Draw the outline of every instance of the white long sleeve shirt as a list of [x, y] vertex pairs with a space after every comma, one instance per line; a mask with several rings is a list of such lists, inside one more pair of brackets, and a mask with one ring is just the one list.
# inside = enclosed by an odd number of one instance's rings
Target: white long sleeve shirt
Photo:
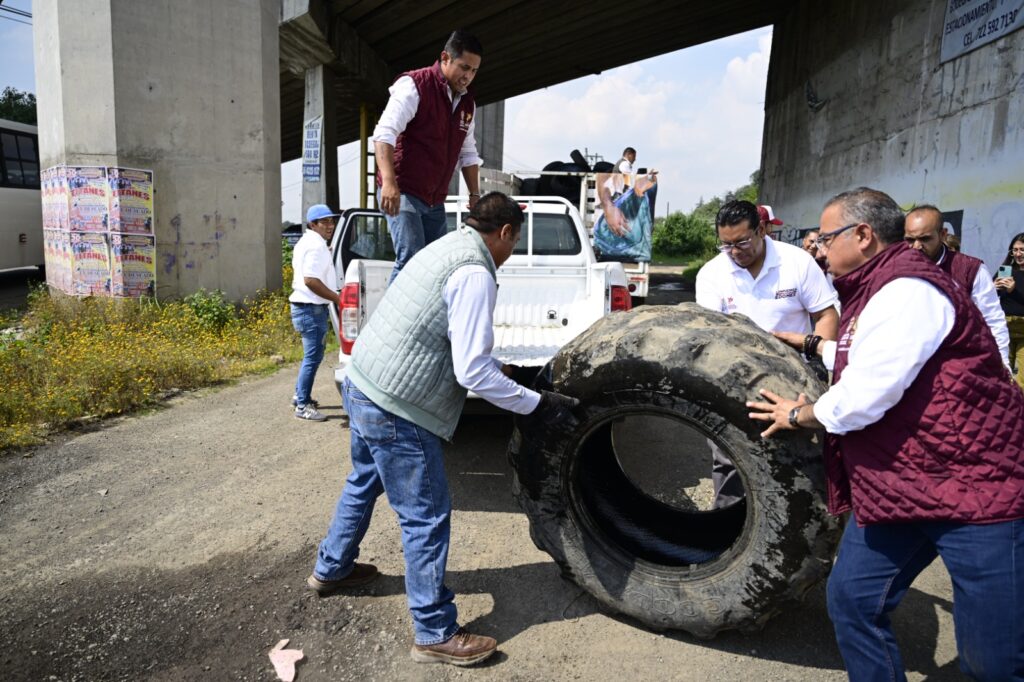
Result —
[[[939, 348], [954, 326], [955, 316], [953, 305], [945, 295], [932, 285], [921, 279], [905, 277], [896, 279], [882, 287], [867, 303], [856, 321], [856, 328], [849, 343], [848, 362], [839, 381], [828, 390], [813, 406], [814, 415], [829, 433], [840, 435], [861, 429], [880, 420], [885, 413], [897, 403], [918, 375], [923, 366]], [[823, 360], [828, 369], [834, 368], [837, 344], [847, 342], [842, 336], [838, 342], [828, 340], [823, 347]]]
[[[1010, 368], [1009, 348], [1010, 342], [1006, 319], [991, 277], [983, 265], [977, 270], [971, 293], [972, 300], [983, 316], [994, 337], [1005, 365]], [[937, 263], [941, 265], [947, 254], [945, 248]]]
[[492, 357], [493, 341], [493, 311], [496, 303], [497, 285], [487, 269], [479, 265], [466, 265], [455, 270], [449, 277], [441, 293], [448, 310], [448, 336], [451, 342], [454, 371], [459, 384], [496, 406], [520, 414], [527, 414], [536, 410], [541, 394], [515, 383], [501, 372], [501, 362]]
[[[398, 137], [406, 128], [417, 112], [420, 100], [414, 81], [408, 76], [402, 76], [389, 88], [390, 98], [374, 130], [372, 138], [374, 142], [383, 142], [394, 147]], [[483, 160], [478, 153], [474, 134], [475, 128], [475, 115], [471, 121], [460, 152], [459, 167], [482, 166]], [[449, 86], [447, 90], [452, 104], [453, 113], [462, 99], [462, 94], [454, 94]]]

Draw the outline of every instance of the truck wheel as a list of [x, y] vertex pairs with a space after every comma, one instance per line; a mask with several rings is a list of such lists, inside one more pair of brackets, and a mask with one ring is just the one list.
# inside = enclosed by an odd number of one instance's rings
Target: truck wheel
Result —
[[[741, 316], [725, 316], [688, 303], [677, 306], [650, 306], [605, 317], [562, 349], [535, 383], [581, 399], [581, 405], [555, 424], [531, 415], [517, 417], [508, 455], [515, 471], [514, 494], [529, 518], [531, 536], [538, 547], [551, 555], [569, 578], [606, 605], [655, 629], [680, 629], [705, 638], [727, 629], [755, 630], [828, 574], [840, 531], [838, 521], [827, 514], [823, 500], [823, 468], [819, 444], [813, 431], [787, 431], [767, 440], [761, 438], [762, 423], [750, 420], [744, 403], [764, 387], [788, 397], [804, 392], [813, 400], [826, 388], [794, 352]], [[659, 419], [693, 432], [690, 444], [712, 442], [733, 461], [746, 494], [736, 505], [703, 512], [686, 505], [667, 503], [642, 486], [624, 464], [624, 441], [616, 441], [616, 429], [629, 418]], [[664, 478], [689, 465], [710, 474], [711, 460], [706, 450], [696, 459], [672, 437], [668, 446], [643, 450], [645, 460], [667, 457], [654, 478]]]

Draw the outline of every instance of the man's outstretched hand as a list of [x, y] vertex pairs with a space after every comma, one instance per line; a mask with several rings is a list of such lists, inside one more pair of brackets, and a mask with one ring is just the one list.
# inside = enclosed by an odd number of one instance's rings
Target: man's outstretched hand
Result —
[[759, 391], [760, 395], [768, 402], [760, 402], [748, 401], [745, 405], [755, 411], [748, 414], [750, 418], [760, 421], [771, 422], [770, 426], [760, 434], [764, 438], [770, 437], [779, 430], [792, 430], [796, 428], [789, 423], [789, 414], [794, 408], [807, 404], [806, 394], [800, 393], [796, 401], [784, 399], [780, 396], [770, 391], [764, 389]]

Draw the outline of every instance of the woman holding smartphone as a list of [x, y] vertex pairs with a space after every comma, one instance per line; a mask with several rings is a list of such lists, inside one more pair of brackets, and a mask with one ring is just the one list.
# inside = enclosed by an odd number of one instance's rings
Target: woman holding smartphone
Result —
[[1015, 377], [1018, 384], [1024, 390], [1024, 233], [1019, 233], [1012, 238], [1006, 259], [998, 269], [994, 282], [1007, 322], [1010, 338], [1010, 357], [1015, 366]]

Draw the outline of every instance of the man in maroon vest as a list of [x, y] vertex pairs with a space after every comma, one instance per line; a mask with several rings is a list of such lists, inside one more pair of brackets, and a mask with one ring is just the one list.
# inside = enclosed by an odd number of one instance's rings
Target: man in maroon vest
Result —
[[482, 161], [478, 155], [474, 135], [475, 100], [469, 88], [480, 66], [482, 50], [479, 40], [465, 31], [457, 30], [451, 34], [438, 61], [431, 66], [411, 71], [400, 76], [390, 88], [391, 97], [373, 133], [379, 205], [387, 218], [396, 254], [391, 281], [414, 254], [447, 231], [444, 203], [450, 180], [456, 167], [460, 166], [470, 194], [469, 209], [473, 208], [479, 197], [479, 167]]
[[945, 244], [948, 233], [944, 225], [941, 211], [933, 205], [925, 204], [916, 206], [907, 213], [905, 223], [905, 240], [910, 247], [918, 250], [938, 265], [969, 293], [971, 298], [982, 314], [995, 339], [1005, 364], [1009, 367], [1009, 334], [1006, 319], [991, 277], [980, 259], [949, 249]]
[[[837, 195], [826, 204], [820, 223], [819, 249], [825, 253], [842, 306], [838, 341], [818, 345], [825, 364], [834, 370], [833, 386], [813, 404], [803, 395], [792, 401], [762, 389], [763, 402], [748, 402], [754, 419], [770, 422], [764, 438], [786, 429], [824, 428], [827, 432], [825, 451], [829, 511], [836, 514], [852, 511], [828, 585], [828, 609], [851, 680], [905, 680], [903, 667], [889, 618], [917, 575], [940, 555], [953, 581], [955, 630], [962, 670], [976, 680], [1020, 679], [1024, 672], [1024, 394], [1011, 381], [995, 343], [969, 293], [933, 263], [904, 242], [904, 216], [892, 198], [876, 190], [861, 188]], [[803, 341], [793, 335], [777, 335], [792, 345]]]

